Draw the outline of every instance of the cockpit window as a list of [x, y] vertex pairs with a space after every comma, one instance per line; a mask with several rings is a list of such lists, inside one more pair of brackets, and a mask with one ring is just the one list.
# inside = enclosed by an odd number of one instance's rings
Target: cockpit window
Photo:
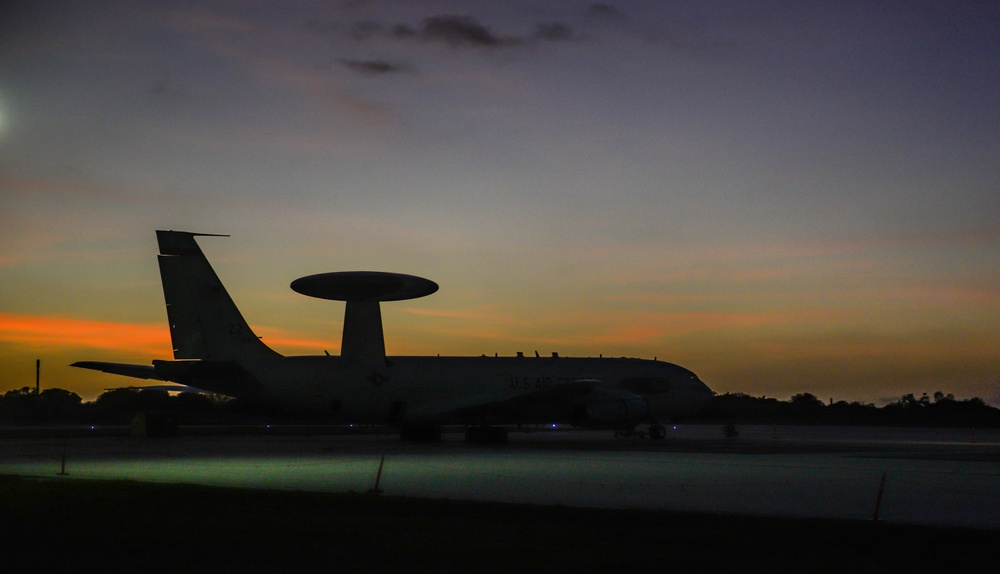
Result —
[[698, 376], [693, 372], [683, 369], [684, 371], [687, 375], [690, 380], [698, 382], [701, 382]]

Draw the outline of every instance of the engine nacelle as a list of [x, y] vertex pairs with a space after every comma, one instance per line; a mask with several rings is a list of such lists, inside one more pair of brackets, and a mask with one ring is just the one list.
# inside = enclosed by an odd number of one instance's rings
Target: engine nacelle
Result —
[[649, 413], [649, 406], [645, 398], [627, 390], [617, 389], [595, 388], [588, 393], [574, 409], [570, 424], [587, 428], [631, 428], [645, 420]]

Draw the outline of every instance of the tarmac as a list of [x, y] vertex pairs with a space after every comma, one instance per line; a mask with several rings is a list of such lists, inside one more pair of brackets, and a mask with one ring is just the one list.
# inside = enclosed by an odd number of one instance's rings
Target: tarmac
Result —
[[0, 439], [0, 474], [79, 479], [113, 479], [271, 489], [341, 492], [378, 490], [386, 495], [592, 507], [658, 509], [733, 514], [872, 520], [894, 523], [1000, 529], [1000, 429], [957, 429], [773, 426], [738, 425], [739, 437], [725, 438], [720, 424], [669, 426], [666, 440], [655, 441], [639, 437], [615, 437], [613, 432], [535, 428], [522, 433], [512, 429], [507, 445], [466, 444], [462, 433], [447, 433], [439, 444], [402, 443], [396, 434], [313, 427], [183, 428], [175, 438], [137, 438], [106, 428], [58, 429], [26, 436], [6, 431]]

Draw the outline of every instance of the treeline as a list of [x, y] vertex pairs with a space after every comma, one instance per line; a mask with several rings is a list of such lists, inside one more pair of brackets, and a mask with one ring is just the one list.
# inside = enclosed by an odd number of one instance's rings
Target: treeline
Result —
[[891, 426], [986, 427], [1000, 427], [1000, 409], [990, 406], [980, 398], [958, 400], [953, 395], [937, 391], [932, 396], [907, 394], [881, 408], [869, 403], [841, 401], [826, 403], [811, 393], [800, 393], [785, 401], [762, 396], [756, 397], [742, 393], [730, 393], [719, 395], [710, 400], [700, 418], [730, 423], [759, 424], [781, 423], [786, 424]]
[[[1000, 427], [1000, 411], [979, 398], [957, 400], [953, 395], [936, 392], [932, 396], [907, 394], [881, 408], [869, 403], [839, 401], [827, 404], [811, 393], [800, 393], [785, 401], [767, 397], [756, 397], [743, 393], [730, 393], [719, 395], [710, 400], [699, 419], [706, 421], [749, 424], [807, 424], [828, 425]], [[75, 393], [54, 387], [36, 394], [33, 388], [25, 387], [4, 393], [0, 398], [0, 425], [128, 424], [138, 412], [174, 414], [179, 424], [224, 424], [273, 420], [278, 414], [225, 396], [192, 393], [169, 394], [166, 390], [111, 389], [101, 394], [95, 401], [85, 402]]]
[[9, 391], [0, 396], [0, 425], [38, 425], [95, 424], [107, 425], [128, 424], [138, 412], [175, 414], [180, 424], [214, 424], [247, 422], [266, 417], [269, 413], [246, 403], [223, 396], [194, 393], [181, 393], [172, 395], [164, 390], [142, 389], [111, 389], [101, 394], [95, 401], [85, 402], [76, 393], [56, 388], [45, 389], [36, 394], [33, 388], [26, 387]]

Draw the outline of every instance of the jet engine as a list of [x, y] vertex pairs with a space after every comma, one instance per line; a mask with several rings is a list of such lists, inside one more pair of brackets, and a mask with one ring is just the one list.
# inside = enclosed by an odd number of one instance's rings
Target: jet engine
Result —
[[646, 419], [649, 413], [649, 406], [645, 398], [630, 391], [619, 389], [595, 388], [583, 397], [573, 410], [570, 423], [576, 426], [587, 428], [631, 428]]

